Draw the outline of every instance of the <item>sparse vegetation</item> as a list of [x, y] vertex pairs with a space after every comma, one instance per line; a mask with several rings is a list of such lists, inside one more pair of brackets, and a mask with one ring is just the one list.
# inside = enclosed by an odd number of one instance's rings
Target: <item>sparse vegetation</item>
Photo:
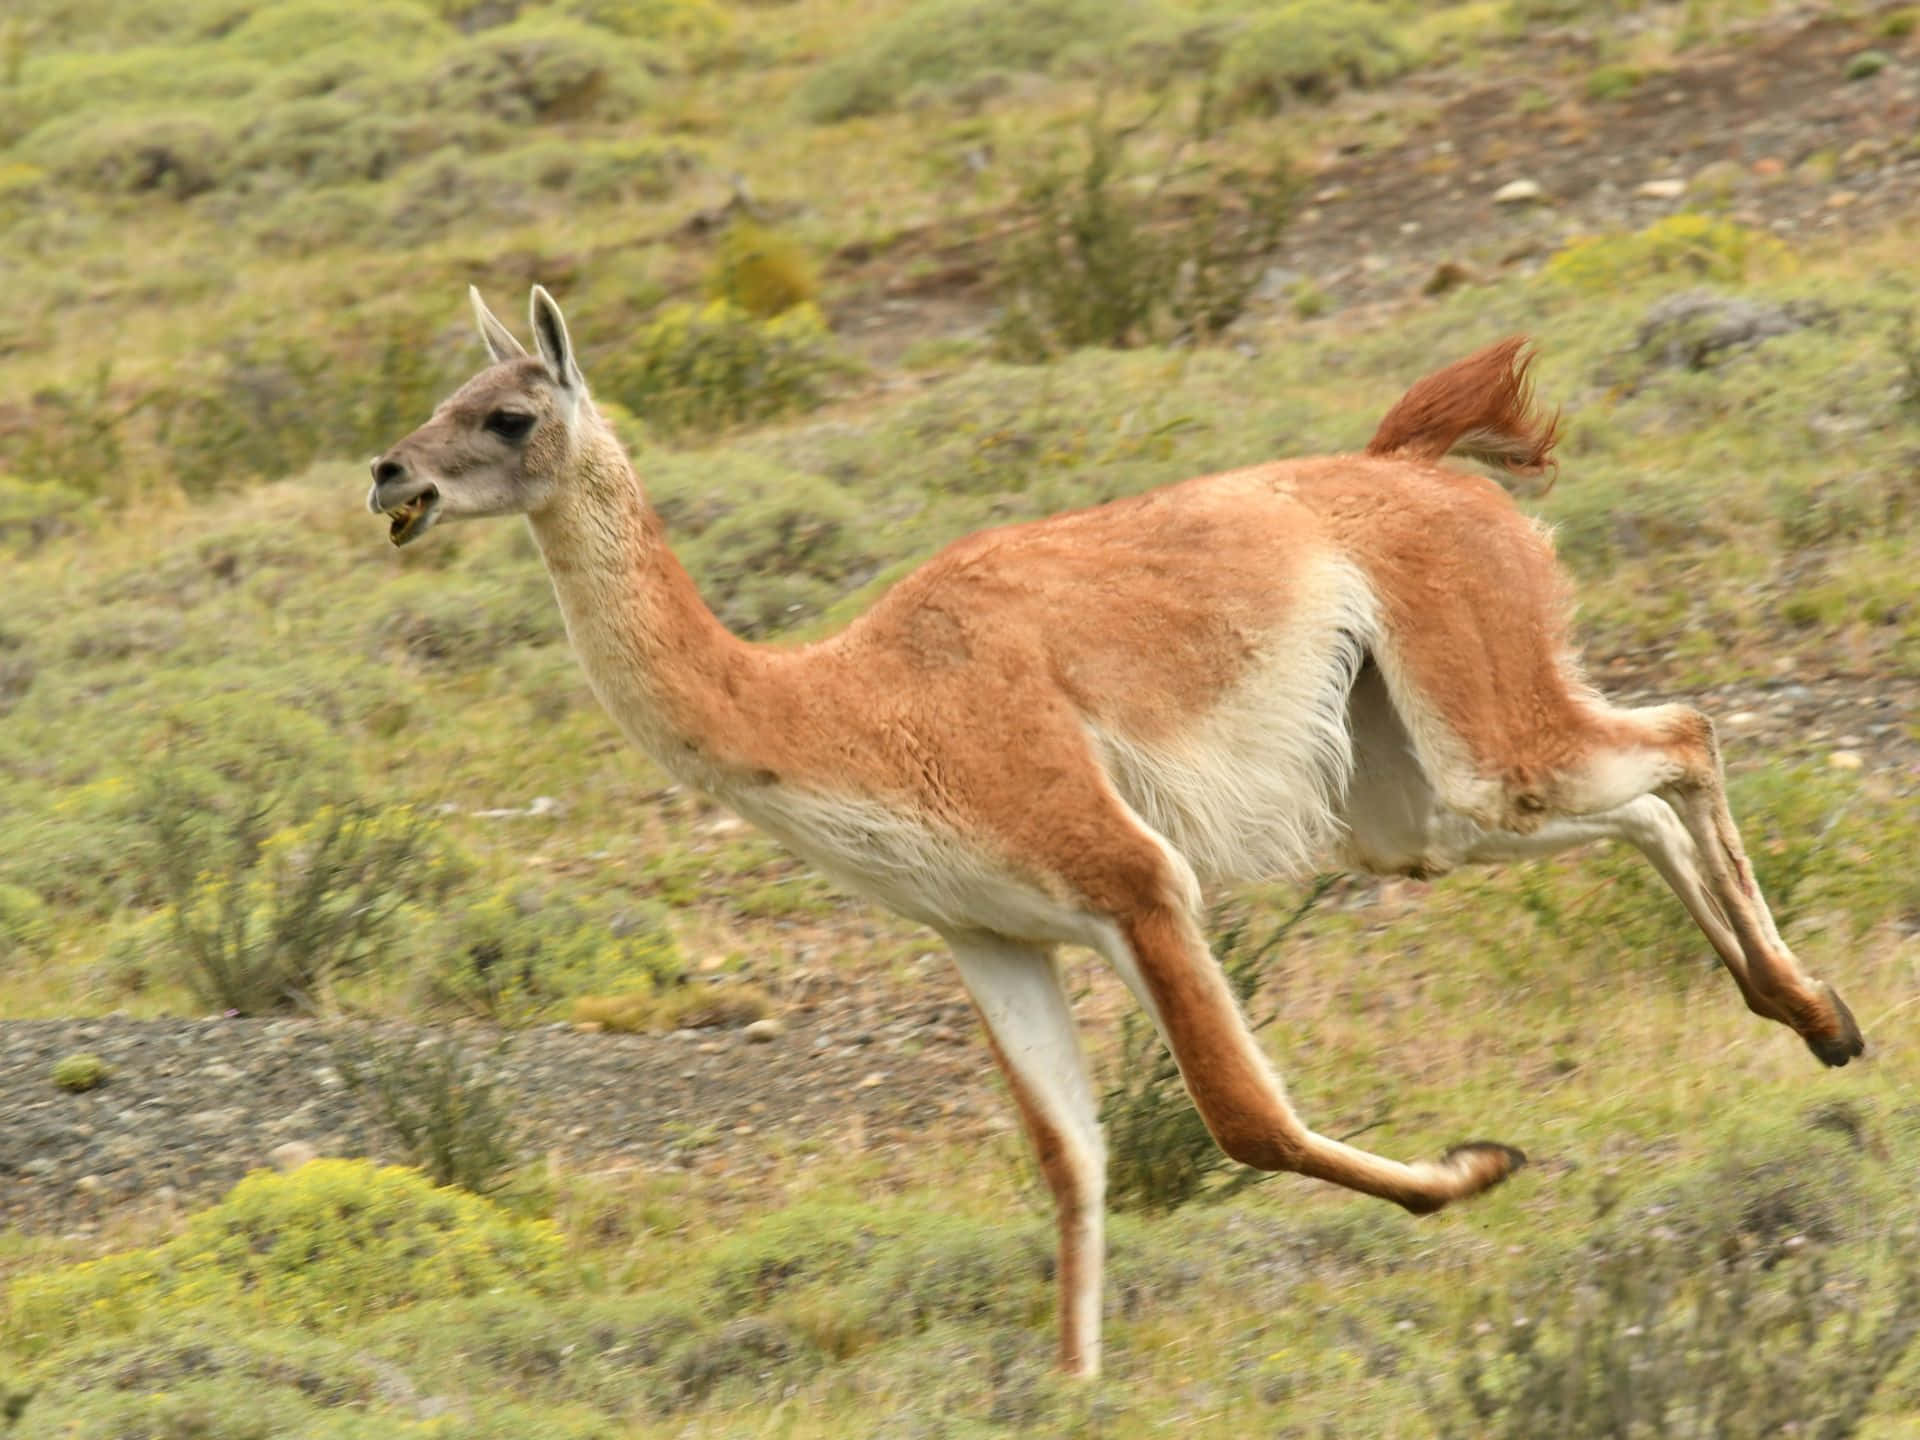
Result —
[[[765, 319], [729, 300], [720, 298], [704, 305], [670, 304], [635, 337], [625, 354], [600, 368], [598, 383], [605, 393], [653, 427], [672, 435], [716, 430], [811, 408], [823, 401], [832, 382], [845, 371], [818, 310], [801, 303]], [[771, 291], [754, 298], [770, 303]]]
[[1225, 172], [1208, 160], [1191, 161], [1177, 151], [1145, 191], [1127, 148], [1139, 127], [1115, 127], [1098, 108], [1085, 125], [1084, 158], [1071, 156], [1040, 168], [1026, 181], [1020, 200], [1024, 232], [1006, 258], [997, 339], [1009, 356], [1030, 361], [1084, 345], [1122, 346], [1211, 339], [1242, 315], [1290, 211], [1295, 184], [1285, 165], [1258, 176]]
[[1920, 1334], [1920, 1271], [1911, 1237], [1889, 1237], [1863, 1273], [1836, 1276], [1818, 1247], [1795, 1235], [1787, 1254], [1729, 1255], [1724, 1239], [1603, 1241], [1571, 1289], [1561, 1281], [1511, 1302], [1467, 1344], [1459, 1379], [1467, 1413], [1441, 1428], [1442, 1437], [1534, 1437], [1550, 1431], [1574, 1440], [1642, 1434], [1736, 1440], [1803, 1434], [1843, 1440], [1861, 1433], [1876, 1392], [1898, 1368]]
[[360, 1093], [379, 1125], [396, 1140], [403, 1158], [438, 1186], [451, 1186], [482, 1196], [499, 1189], [521, 1159], [514, 1137], [511, 1101], [451, 1033], [428, 1041], [372, 1036], [341, 1040], [336, 1047], [336, 1064], [347, 1083]]
[[1229, 104], [1272, 112], [1299, 100], [1326, 100], [1346, 86], [1365, 87], [1393, 78], [1408, 67], [1409, 56], [1388, 8], [1363, 0], [1293, 0], [1282, 5], [1261, 8], [1226, 45], [1222, 59], [1222, 82]]
[[1147, 0], [927, 0], [919, 0], [891, 24], [876, 29], [857, 49], [815, 71], [800, 91], [801, 112], [816, 123], [892, 111], [916, 93], [933, 93], [992, 72], [1046, 72], [1072, 55], [1097, 62], [1102, 53], [1155, 16]]
[[410, 899], [443, 897], [459, 871], [433, 852], [425, 822], [405, 811], [378, 812], [360, 805], [324, 806], [303, 824], [273, 832], [264, 806], [234, 813], [224, 831], [211, 834], [190, 809], [189, 791], [164, 775], [150, 792], [147, 810], [153, 841], [151, 853], [167, 887], [168, 904], [150, 923], [148, 945], [162, 946], [196, 1000], [211, 1009], [253, 1016], [288, 1009], [314, 1014], [328, 1005], [337, 982], [371, 965], [390, 941], [389, 924]]

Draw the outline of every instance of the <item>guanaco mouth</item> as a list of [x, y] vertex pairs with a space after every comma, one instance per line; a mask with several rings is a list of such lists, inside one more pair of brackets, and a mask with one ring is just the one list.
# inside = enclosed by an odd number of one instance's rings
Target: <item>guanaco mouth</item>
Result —
[[428, 528], [438, 513], [440, 499], [437, 489], [431, 487], [402, 504], [385, 512], [390, 519], [389, 539], [396, 546], [403, 546], [416, 538]]

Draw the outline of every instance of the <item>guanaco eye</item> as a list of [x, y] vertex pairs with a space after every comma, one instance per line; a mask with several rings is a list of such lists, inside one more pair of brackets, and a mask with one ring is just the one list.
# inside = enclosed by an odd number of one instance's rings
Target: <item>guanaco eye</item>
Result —
[[525, 437], [535, 423], [533, 415], [503, 410], [496, 410], [489, 413], [484, 422], [485, 429], [505, 440], [515, 442]]

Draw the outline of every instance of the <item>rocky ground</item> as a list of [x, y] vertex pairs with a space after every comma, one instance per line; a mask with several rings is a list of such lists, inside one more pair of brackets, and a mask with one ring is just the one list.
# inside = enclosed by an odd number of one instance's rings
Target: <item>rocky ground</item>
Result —
[[[1866, 70], [1857, 26], [1790, 22], [1730, 50], [1642, 78], [1623, 95], [1597, 100], [1572, 66], [1525, 74], [1438, 75], [1411, 83], [1398, 101], [1419, 111], [1403, 142], [1362, 154], [1329, 156], [1275, 266], [1347, 300], [1383, 301], [1414, 294], [1443, 262], [1471, 277], [1545, 253], [1570, 231], [1643, 224], [1707, 192], [1733, 213], [1791, 236], [1856, 222], [1874, 228], [1911, 209], [1920, 181], [1920, 61], [1910, 42], [1890, 43], [1888, 63]], [[461, 1044], [512, 1101], [523, 1150], [587, 1166], [752, 1168], [776, 1150], [837, 1155], [896, 1143], [922, 1131], [1003, 1129], [1012, 1123], [962, 993], [931, 945], [915, 973], [893, 983], [821, 973], [793, 989], [775, 1027], [626, 1037], [551, 1026], [505, 1036], [465, 1030]], [[106, 1019], [0, 1023], [0, 1222], [38, 1231], [91, 1232], [127, 1206], [165, 1211], [201, 1204], [288, 1144], [334, 1154], [393, 1154], [393, 1142], [340, 1071], [338, 1045], [367, 1033], [303, 1020], [152, 1020]], [[1722, 722], [1732, 765], [1809, 758], [1909, 789], [1920, 783], [1920, 749], [1912, 726], [1920, 685], [1871, 677], [1836, 655], [1831, 665], [1692, 696]], [[865, 317], [876, 331], [959, 328], [970, 322], [964, 289], [891, 291], [879, 273]], [[1623, 702], [1671, 698], [1686, 691], [1658, 654], [1596, 657], [1596, 680]], [[53, 1083], [55, 1062], [83, 1050], [106, 1062], [106, 1083], [76, 1094]], [[1343, 903], [1370, 904], [1369, 887], [1355, 886]], [[414, 1044], [412, 1037], [384, 1028], [385, 1044]]]
[[[145, 1021], [109, 1018], [0, 1024], [0, 1220], [27, 1230], [90, 1233], [115, 1210], [191, 1208], [215, 1197], [250, 1169], [307, 1154], [401, 1156], [367, 1091], [345, 1078], [373, 1047], [434, 1045], [440, 1033], [302, 1020], [199, 1019]], [[520, 1153], [583, 1168], [751, 1169], [773, 1134], [783, 1152], [842, 1153], [893, 1144], [927, 1127], [998, 1125], [983, 1052], [955, 986], [954, 1004], [890, 1009], [869, 1028], [843, 1029], [844, 1006], [796, 1015], [761, 1030], [681, 1031], [667, 1037], [584, 1033], [564, 1024], [505, 1034], [475, 1028], [457, 1032], [474, 1072], [491, 1081], [510, 1104]], [[97, 1056], [106, 1066], [106, 1082], [82, 1093], [64, 1091], [52, 1078], [57, 1061], [78, 1052]]]

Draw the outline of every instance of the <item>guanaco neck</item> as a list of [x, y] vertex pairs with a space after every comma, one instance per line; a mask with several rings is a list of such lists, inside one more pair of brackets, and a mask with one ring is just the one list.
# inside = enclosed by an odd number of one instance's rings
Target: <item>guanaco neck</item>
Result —
[[739, 778], [771, 768], [756, 737], [779, 733], [782, 656], [733, 636], [709, 609], [668, 544], [661, 519], [648, 502], [622, 444], [590, 404], [583, 405], [574, 459], [553, 500], [528, 519], [552, 582], [568, 634], [596, 696], [624, 731], [677, 779], [722, 794]]

